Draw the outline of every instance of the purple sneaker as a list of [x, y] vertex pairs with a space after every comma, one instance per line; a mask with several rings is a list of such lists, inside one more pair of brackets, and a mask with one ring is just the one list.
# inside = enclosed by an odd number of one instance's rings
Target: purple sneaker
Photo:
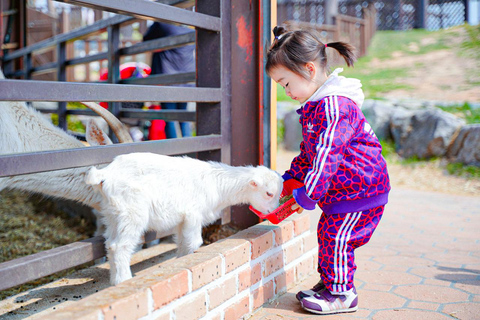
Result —
[[300, 301], [305, 298], [308, 297], [312, 296], [317, 293], [325, 289], [326, 289], [325, 285], [321, 279], [314, 287], [308, 290], [303, 290], [298, 292], [296, 295], [297, 300]]
[[327, 314], [340, 313], [355, 312], [358, 308], [358, 297], [355, 288], [348, 291], [338, 294], [333, 294], [328, 291], [330, 290], [324, 290], [314, 294], [313, 296], [307, 297], [301, 300], [301, 304], [304, 309], [310, 312], [317, 314]]

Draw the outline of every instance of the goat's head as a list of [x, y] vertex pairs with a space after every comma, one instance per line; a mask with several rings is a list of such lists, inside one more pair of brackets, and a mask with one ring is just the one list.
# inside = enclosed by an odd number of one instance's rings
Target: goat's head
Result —
[[249, 182], [248, 191], [248, 195], [247, 195], [249, 202], [254, 208], [263, 213], [266, 214], [271, 212], [277, 208], [279, 204], [279, 200], [283, 187], [283, 180], [279, 173], [263, 166], [259, 166], [253, 169], [254, 174], [252, 178]]

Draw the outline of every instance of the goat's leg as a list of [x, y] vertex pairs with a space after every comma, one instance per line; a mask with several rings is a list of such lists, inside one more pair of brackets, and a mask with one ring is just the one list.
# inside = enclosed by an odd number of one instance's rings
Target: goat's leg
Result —
[[192, 253], [201, 246], [203, 242], [202, 235], [202, 226], [200, 222], [193, 219], [187, 219], [178, 227], [177, 238], [177, 256], [180, 257]]
[[[130, 262], [132, 255], [135, 251], [136, 246], [141, 242], [141, 238], [144, 228], [141, 226], [135, 224], [131, 221], [123, 221], [123, 223], [118, 223], [114, 225], [109, 225], [107, 228], [106, 236], [107, 240], [106, 239], [107, 256], [110, 266], [110, 284], [115, 285], [132, 278], [132, 274], [130, 268]], [[108, 230], [110, 229], [116, 229], [114, 230]]]

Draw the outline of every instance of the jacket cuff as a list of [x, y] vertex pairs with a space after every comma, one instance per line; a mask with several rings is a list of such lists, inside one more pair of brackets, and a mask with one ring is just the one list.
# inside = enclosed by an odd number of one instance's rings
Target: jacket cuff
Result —
[[303, 208], [309, 210], [314, 210], [317, 202], [309, 198], [306, 193], [306, 188], [304, 185], [303, 187], [293, 190], [293, 196], [296, 202]]
[[288, 173], [286, 171], [282, 176], [283, 180], [286, 181], [294, 178]]

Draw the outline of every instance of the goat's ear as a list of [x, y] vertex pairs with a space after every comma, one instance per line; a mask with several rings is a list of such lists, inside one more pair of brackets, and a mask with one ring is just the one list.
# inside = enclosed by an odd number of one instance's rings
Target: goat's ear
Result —
[[90, 119], [86, 127], [86, 139], [88, 143], [92, 146], [107, 145], [113, 144], [112, 142], [106, 133], [101, 130], [100, 128], [93, 119]]
[[250, 181], [249, 183], [252, 188], [255, 189], [256, 189], [263, 184], [262, 181], [263, 181], [262, 178], [257, 176], [258, 177], [253, 177]]

